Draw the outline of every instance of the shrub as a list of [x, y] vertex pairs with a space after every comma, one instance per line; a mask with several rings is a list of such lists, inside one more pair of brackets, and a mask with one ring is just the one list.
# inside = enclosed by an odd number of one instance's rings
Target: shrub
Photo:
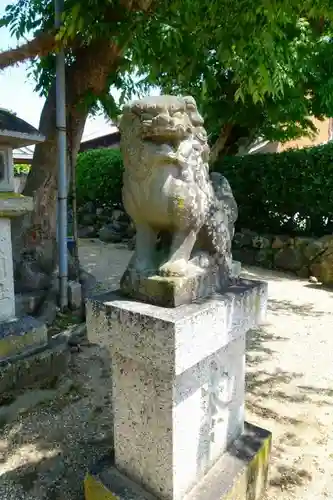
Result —
[[228, 157], [214, 166], [214, 170], [223, 173], [230, 183], [239, 208], [238, 228], [247, 228], [263, 232], [314, 235], [320, 236], [324, 234], [333, 232], [333, 143], [325, 145], [275, 154], [265, 154], [249, 155], [241, 157]]
[[92, 201], [98, 205], [103, 206], [115, 206], [121, 203], [121, 193], [123, 164], [121, 154], [118, 149], [93, 149], [78, 155], [77, 168], [77, 199], [79, 206], [87, 202]]
[[14, 164], [14, 175], [17, 176], [24, 175], [28, 175], [30, 171], [31, 166], [28, 164]]

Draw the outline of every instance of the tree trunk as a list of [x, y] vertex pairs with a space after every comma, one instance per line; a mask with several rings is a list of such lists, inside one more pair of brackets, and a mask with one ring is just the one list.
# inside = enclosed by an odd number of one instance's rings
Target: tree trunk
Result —
[[[34, 209], [32, 213], [15, 221], [12, 230], [13, 249], [16, 287], [17, 291], [31, 291], [42, 288], [49, 288], [56, 262], [56, 218], [57, 196], [57, 144], [55, 82], [50, 90], [41, 114], [39, 130], [46, 138], [45, 142], [37, 145], [35, 149], [32, 165], [23, 194], [34, 198]], [[78, 152], [86, 119], [89, 109], [84, 104], [84, 97], [87, 92], [92, 92], [98, 96], [107, 90], [107, 82], [109, 74], [116, 69], [118, 63], [121, 50], [109, 41], [101, 40], [86, 48], [79, 49], [75, 63], [67, 70], [66, 87], [66, 110], [67, 126], [70, 127], [69, 134], [72, 142], [69, 146], [74, 162]]]
[[219, 136], [215, 143], [213, 145], [211, 149], [210, 156], [210, 164], [214, 164], [217, 160], [225, 147], [233, 127], [234, 126], [230, 123], [226, 123], [222, 128]]
[[221, 159], [225, 156], [232, 156], [242, 154], [252, 142], [254, 137], [254, 132], [237, 124], [226, 123], [222, 128], [218, 138], [211, 148], [210, 163], [212, 166], [217, 160]]

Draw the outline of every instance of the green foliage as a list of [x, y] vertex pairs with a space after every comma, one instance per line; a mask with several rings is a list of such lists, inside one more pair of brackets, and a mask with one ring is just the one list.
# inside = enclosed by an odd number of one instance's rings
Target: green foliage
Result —
[[77, 199], [79, 206], [87, 202], [92, 201], [100, 206], [113, 206], [121, 204], [121, 193], [123, 164], [121, 154], [118, 149], [93, 149], [78, 155], [77, 166]]
[[[279, 42], [278, 49], [287, 56], [278, 62], [280, 80], [275, 82], [273, 61], [264, 62], [259, 56], [256, 62], [251, 54], [252, 70], [247, 59], [243, 58], [237, 62], [237, 68], [232, 66], [226, 67], [221, 60], [217, 51], [213, 50], [213, 38], [211, 47], [201, 46], [191, 62], [191, 74], [184, 78], [184, 71], [174, 72], [160, 72], [157, 76], [149, 75], [152, 80], [157, 82], [167, 92], [194, 96], [204, 117], [210, 137], [210, 143], [214, 144], [225, 126], [228, 130], [228, 136], [223, 144], [222, 155], [231, 155], [236, 153], [240, 145], [249, 145], [255, 138], [262, 137], [272, 141], [286, 141], [306, 135], [312, 135], [316, 130], [309, 116], [315, 116], [320, 119], [324, 116], [333, 116], [333, 49], [332, 36], [333, 26], [331, 22], [326, 22], [319, 31], [317, 24], [304, 19], [290, 19], [283, 29], [284, 37]], [[257, 99], [257, 89], [253, 79], [253, 72], [262, 74], [267, 86], [267, 91], [263, 99]], [[249, 74], [249, 88], [246, 92], [239, 80], [239, 74]]]
[[[171, 16], [166, 24], [157, 27], [150, 22], [150, 36], [144, 36], [132, 47], [140, 68], [144, 68], [148, 74], [148, 80], [161, 85], [166, 89], [171, 88], [175, 90], [190, 86], [197, 86], [205, 93], [205, 86], [212, 87], [216, 78], [216, 71], [229, 79], [229, 90], [236, 101], [244, 102], [250, 97], [254, 104], [262, 102], [269, 96], [279, 97], [283, 96], [285, 87], [294, 85], [291, 77], [298, 73], [294, 70], [295, 60], [304, 57], [310, 42], [308, 37], [314, 30], [319, 37], [317, 24], [309, 17], [310, 8], [307, 2], [275, 2], [259, 1], [254, 4], [245, 0], [233, 2], [223, 1], [193, 2], [190, 10], [180, 9], [175, 17]], [[153, 28], [158, 29], [159, 43], [151, 43], [151, 37], [157, 38], [157, 34], [153, 35]], [[330, 30], [330, 22], [323, 30], [325, 36]], [[320, 15], [317, 4], [312, 14]], [[136, 54], [138, 46], [141, 50]]]
[[[142, 75], [149, 74], [149, 82], [157, 83], [161, 75], [168, 75], [182, 82], [189, 82], [198, 77], [197, 58], [200, 63], [215, 59], [221, 68], [232, 75], [232, 83], [236, 85], [234, 96], [243, 102], [249, 97], [256, 103], [261, 102], [268, 96], [282, 96], [286, 84], [290, 83], [289, 72], [300, 52], [300, 48], [307, 40], [307, 31], [309, 23], [317, 29], [314, 19], [333, 18], [331, 0], [279, 0], [279, 2], [240, 0], [233, 2], [227, 0], [64, 0], [63, 26], [56, 37], [65, 45], [67, 64], [71, 65], [79, 55], [84, 56], [83, 48], [101, 39], [113, 40], [115, 45], [124, 47], [124, 64], [113, 84], [122, 90], [122, 97], [128, 96], [133, 87], [133, 79], [124, 77], [138, 68]], [[54, 22], [54, 0], [19, 0], [7, 6], [2, 24], [9, 27], [17, 38], [36, 36], [40, 30], [46, 32], [52, 30]], [[54, 56], [48, 56], [34, 65], [38, 88], [42, 92], [48, 89], [54, 75]], [[295, 44], [289, 44], [291, 38]]]
[[31, 168], [29, 164], [14, 164], [14, 175], [16, 176], [25, 175], [29, 174]]
[[276, 234], [280, 233], [312, 235], [320, 236], [333, 231], [333, 142], [326, 145], [274, 154], [264, 154], [228, 157], [214, 165], [214, 169], [222, 173], [229, 180], [239, 207], [239, 214], [238, 227]]

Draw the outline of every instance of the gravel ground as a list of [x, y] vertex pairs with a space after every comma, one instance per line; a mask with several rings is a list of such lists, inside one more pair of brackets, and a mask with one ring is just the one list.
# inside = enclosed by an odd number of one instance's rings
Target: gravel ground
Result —
[[[314, 500], [333, 499], [333, 446], [332, 429], [333, 411], [333, 292], [283, 274], [251, 268], [244, 271], [245, 276], [264, 279], [269, 283], [269, 310], [266, 324], [249, 334], [247, 357], [247, 420], [273, 431], [273, 446], [269, 487], [266, 500]], [[27, 392], [6, 407], [0, 407], [0, 498], [4, 500], [82, 500], [82, 480], [88, 465], [107, 452], [112, 442], [112, 422], [110, 366], [108, 353], [101, 347], [87, 344], [73, 350], [69, 371], [55, 387]], [[98, 289], [109, 289], [116, 286], [131, 253], [122, 245], [106, 245], [100, 241], [81, 241], [80, 255], [84, 267], [95, 275], [99, 282]]]

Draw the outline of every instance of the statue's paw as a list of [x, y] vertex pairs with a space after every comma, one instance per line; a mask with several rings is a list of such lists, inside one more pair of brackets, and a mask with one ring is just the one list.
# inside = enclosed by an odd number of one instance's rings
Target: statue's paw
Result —
[[174, 277], [185, 277], [195, 273], [196, 275], [200, 269], [195, 265], [189, 262], [184, 259], [179, 259], [179, 260], [166, 263], [160, 267], [159, 272], [161, 276], [169, 277], [173, 276]]
[[159, 270], [159, 274], [162, 276], [169, 277], [173, 276], [176, 277], [182, 277], [187, 275], [188, 273], [188, 263], [183, 259], [181, 259], [176, 261], [170, 262], [168, 262], [161, 266]]

